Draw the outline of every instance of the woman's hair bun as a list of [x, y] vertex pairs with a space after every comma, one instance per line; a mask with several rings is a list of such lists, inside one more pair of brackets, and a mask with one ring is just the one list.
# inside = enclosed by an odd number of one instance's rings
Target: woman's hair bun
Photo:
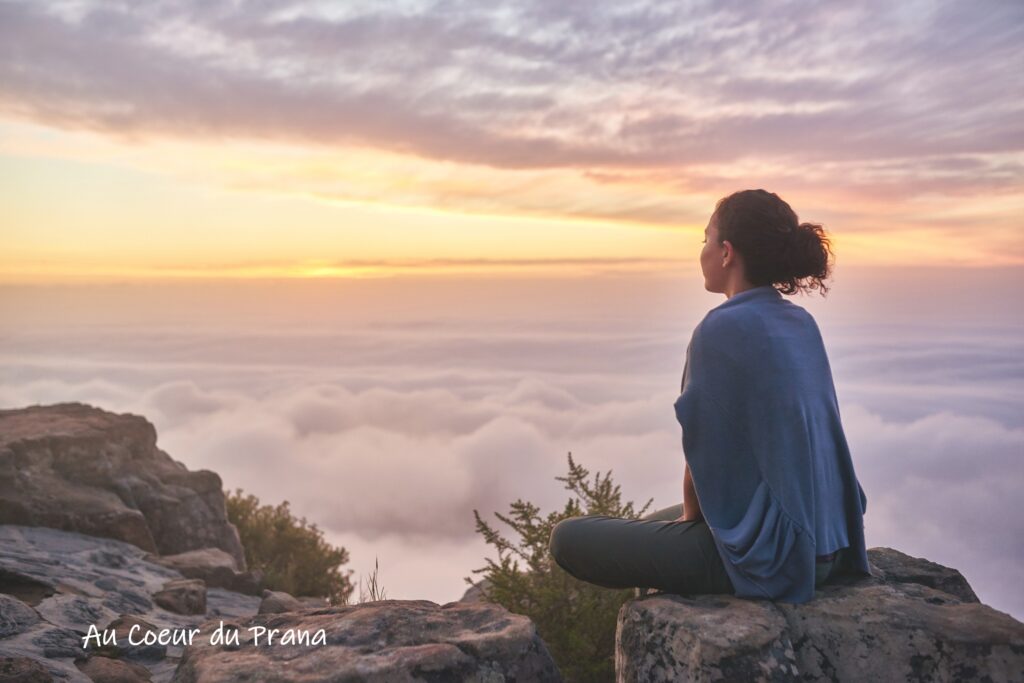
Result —
[[824, 281], [830, 276], [834, 258], [831, 248], [831, 242], [822, 225], [800, 221], [789, 204], [773, 193], [758, 189], [737, 192], [720, 200], [715, 209], [720, 241], [729, 240], [742, 255], [746, 268], [747, 279], [756, 286], [771, 284], [784, 294], [819, 289], [824, 296], [828, 289]]

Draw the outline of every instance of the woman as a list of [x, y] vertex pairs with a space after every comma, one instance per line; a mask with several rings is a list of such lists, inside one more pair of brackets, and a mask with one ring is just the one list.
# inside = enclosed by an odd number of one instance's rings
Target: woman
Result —
[[781, 295], [819, 288], [824, 296], [831, 267], [829, 241], [820, 225], [800, 223], [793, 209], [776, 194], [749, 189], [720, 199], [708, 224], [700, 259], [706, 290], [726, 295], [726, 301], [707, 313], [693, 334], [687, 349], [680, 396], [674, 403], [686, 462], [682, 502], [636, 521], [597, 515], [565, 519], [553, 528], [549, 551], [560, 566], [579, 579], [608, 588], [646, 587], [682, 594], [719, 593], [797, 603], [811, 601], [817, 588], [839, 573], [870, 575], [862, 526], [867, 499], [856, 477], [841, 422], [831, 371], [819, 330], [810, 313]]

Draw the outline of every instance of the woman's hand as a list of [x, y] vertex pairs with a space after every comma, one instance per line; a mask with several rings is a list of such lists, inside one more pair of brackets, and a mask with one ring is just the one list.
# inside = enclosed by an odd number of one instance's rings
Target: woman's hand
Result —
[[687, 463], [685, 470], [683, 487], [684, 491], [683, 510], [683, 515], [677, 521], [695, 521], [703, 519], [703, 516], [688, 464]]
[[677, 522], [696, 521], [700, 521], [704, 519], [702, 514], [694, 516], [688, 516], [684, 512], [684, 514], [674, 521]]

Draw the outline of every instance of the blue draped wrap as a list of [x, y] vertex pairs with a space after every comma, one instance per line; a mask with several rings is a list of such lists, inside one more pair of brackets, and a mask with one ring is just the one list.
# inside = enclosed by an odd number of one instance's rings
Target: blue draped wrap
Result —
[[854, 469], [841, 421], [831, 370], [819, 329], [810, 312], [788, 300], [770, 284], [739, 292], [709, 312], [697, 326], [687, 347], [681, 392], [674, 405], [682, 431], [682, 445], [702, 511], [738, 596], [801, 603], [812, 600], [815, 588], [815, 557], [841, 549], [836, 572], [870, 575], [862, 523], [867, 501]]

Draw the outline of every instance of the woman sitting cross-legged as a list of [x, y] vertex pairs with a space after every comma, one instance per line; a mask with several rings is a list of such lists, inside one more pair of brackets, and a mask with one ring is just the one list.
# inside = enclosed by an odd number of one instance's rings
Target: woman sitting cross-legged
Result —
[[830, 366], [818, 326], [808, 311], [782, 296], [825, 286], [830, 270], [831, 245], [821, 226], [800, 222], [792, 208], [775, 194], [750, 189], [720, 199], [706, 229], [700, 260], [706, 290], [725, 294], [727, 300], [709, 311], [695, 328], [686, 351], [681, 391], [673, 406], [681, 427], [684, 457], [683, 502], [637, 520], [594, 515], [564, 519], [553, 528], [549, 548], [555, 562], [578, 579], [607, 588], [649, 588], [679, 594], [725, 594], [795, 603], [811, 601], [816, 588], [840, 573], [870, 575], [862, 526], [867, 500], [855, 473], [841, 421]]

